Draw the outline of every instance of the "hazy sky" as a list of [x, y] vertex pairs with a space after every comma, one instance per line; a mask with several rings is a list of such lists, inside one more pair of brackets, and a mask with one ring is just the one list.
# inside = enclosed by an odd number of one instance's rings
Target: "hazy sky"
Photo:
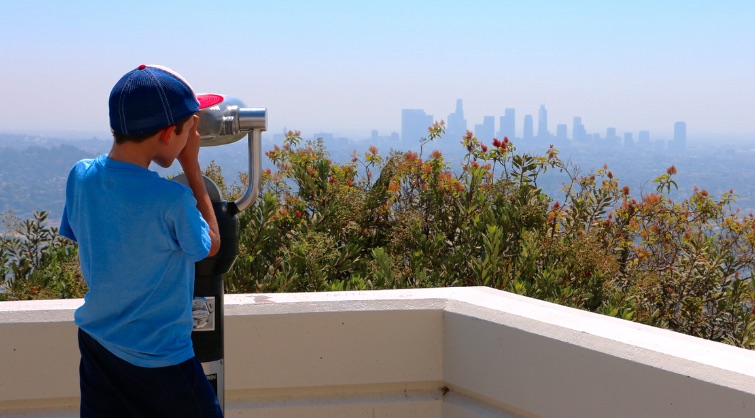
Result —
[[537, 110], [542, 103], [549, 110], [549, 128], [553, 132], [557, 123], [571, 124], [573, 116], [581, 116], [588, 131], [604, 134], [607, 127], [615, 127], [619, 133], [649, 129], [654, 138], [671, 136], [674, 121], [686, 120], [690, 136], [710, 134], [755, 134], [755, 0], [732, 1], [612, 1], [392, 1], [247, 1], [42, 1], [0, 0], [0, 131], [108, 131], [107, 100], [111, 87], [124, 73], [143, 63], [167, 65], [184, 75], [198, 92], [217, 92], [237, 96], [251, 106], [268, 107], [270, 132], [296, 128], [309, 133], [326, 131], [342, 135], [367, 136], [373, 128], [384, 134], [400, 130], [401, 108], [423, 108], [437, 119], [445, 119], [461, 97], [470, 130], [486, 115], [501, 116], [506, 107], [516, 108], [519, 132], [524, 114], [532, 114], [537, 125]]

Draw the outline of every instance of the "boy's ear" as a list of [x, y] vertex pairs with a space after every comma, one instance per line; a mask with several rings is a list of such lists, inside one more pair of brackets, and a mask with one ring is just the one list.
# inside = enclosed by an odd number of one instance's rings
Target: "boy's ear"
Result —
[[168, 145], [172, 136], [173, 132], [174, 132], [176, 127], [173, 125], [171, 125], [165, 128], [164, 128], [160, 131], [159, 136], [160, 142], [165, 143], [163, 144]]

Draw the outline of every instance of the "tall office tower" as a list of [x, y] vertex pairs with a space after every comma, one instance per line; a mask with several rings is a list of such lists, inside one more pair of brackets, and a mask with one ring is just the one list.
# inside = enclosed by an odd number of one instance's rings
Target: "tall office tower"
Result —
[[647, 130], [640, 130], [638, 134], [638, 145], [641, 147], [645, 148], [649, 147], [650, 143], [650, 132]]
[[541, 105], [538, 114], [538, 128], [537, 137], [543, 139], [547, 139], [550, 137], [550, 133], [548, 132], [547, 115], [547, 111], [543, 105]]
[[563, 141], [568, 140], [567, 133], [567, 125], [565, 124], [558, 124], [556, 127], [556, 138]]
[[515, 108], [506, 108], [505, 111], [504, 116], [500, 117], [499, 123], [499, 127], [498, 136], [500, 140], [506, 137], [513, 140], [515, 137]]
[[467, 127], [467, 122], [464, 116], [462, 105], [462, 99], [457, 99], [455, 111], [448, 116], [448, 120], [445, 137], [447, 137], [455, 141], [461, 139], [466, 135]]
[[630, 148], [634, 147], [633, 133], [629, 132], [625, 132], [627, 133], [624, 133], [624, 146], [628, 148]]
[[673, 146], [676, 150], [683, 151], [686, 149], [686, 123], [682, 121], [674, 123], [674, 135]]
[[336, 136], [332, 133], [324, 132], [317, 132], [319, 133], [314, 133], [312, 136], [312, 140], [316, 140], [321, 139], [324, 141], [328, 142], [332, 142]]
[[406, 144], [416, 144], [422, 138], [426, 138], [428, 135], [428, 129], [433, 123], [433, 115], [428, 115], [421, 109], [402, 109], [401, 136], [401, 141]]
[[587, 141], [588, 137], [584, 126], [582, 123], [581, 117], [573, 117], [573, 125], [572, 130], [573, 140], [578, 141]]
[[491, 141], [494, 137], [494, 131], [495, 133], [494, 124], [494, 116], [484, 116], [482, 124], [476, 124], [474, 130], [474, 134], [476, 138], [484, 143]]
[[607, 140], [616, 139], [617, 137], [616, 132], [616, 128], [610, 127], [608, 129], [607, 127], [606, 138]]
[[523, 132], [523, 139], [526, 140], [532, 140], [534, 135], [533, 128], [533, 119], [532, 115], [525, 115], [524, 119]]
[[608, 128], [607, 129], [605, 143], [610, 146], [617, 146], [621, 145], [621, 139], [616, 133], [616, 129], [612, 127]]

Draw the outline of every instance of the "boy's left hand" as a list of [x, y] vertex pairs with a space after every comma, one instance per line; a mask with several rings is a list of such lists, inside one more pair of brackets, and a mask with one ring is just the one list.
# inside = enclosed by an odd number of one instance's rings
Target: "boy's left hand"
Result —
[[188, 130], [188, 136], [186, 144], [177, 157], [177, 159], [185, 172], [192, 168], [199, 166], [198, 161], [198, 157], [200, 145], [200, 136], [197, 130], [199, 119], [199, 115], [194, 115], [192, 118], [192, 123]]

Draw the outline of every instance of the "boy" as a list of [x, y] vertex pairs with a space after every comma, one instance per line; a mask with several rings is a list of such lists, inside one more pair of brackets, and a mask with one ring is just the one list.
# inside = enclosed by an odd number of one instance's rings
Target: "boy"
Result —
[[[203, 182], [198, 160], [199, 138], [197, 131], [199, 103], [191, 87], [180, 75], [165, 67], [142, 65], [123, 76], [112, 89], [109, 100], [110, 125], [115, 140], [108, 155], [78, 162], [69, 173], [60, 234], [78, 243], [81, 270], [89, 288], [84, 304], [75, 312], [75, 323], [79, 326], [81, 417], [222, 417], [217, 399], [194, 354], [191, 340], [194, 263], [217, 252], [220, 244], [217, 222]], [[167, 168], [177, 159], [186, 175], [189, 187], [162, 178], [148, 168], [150, 161]]]

